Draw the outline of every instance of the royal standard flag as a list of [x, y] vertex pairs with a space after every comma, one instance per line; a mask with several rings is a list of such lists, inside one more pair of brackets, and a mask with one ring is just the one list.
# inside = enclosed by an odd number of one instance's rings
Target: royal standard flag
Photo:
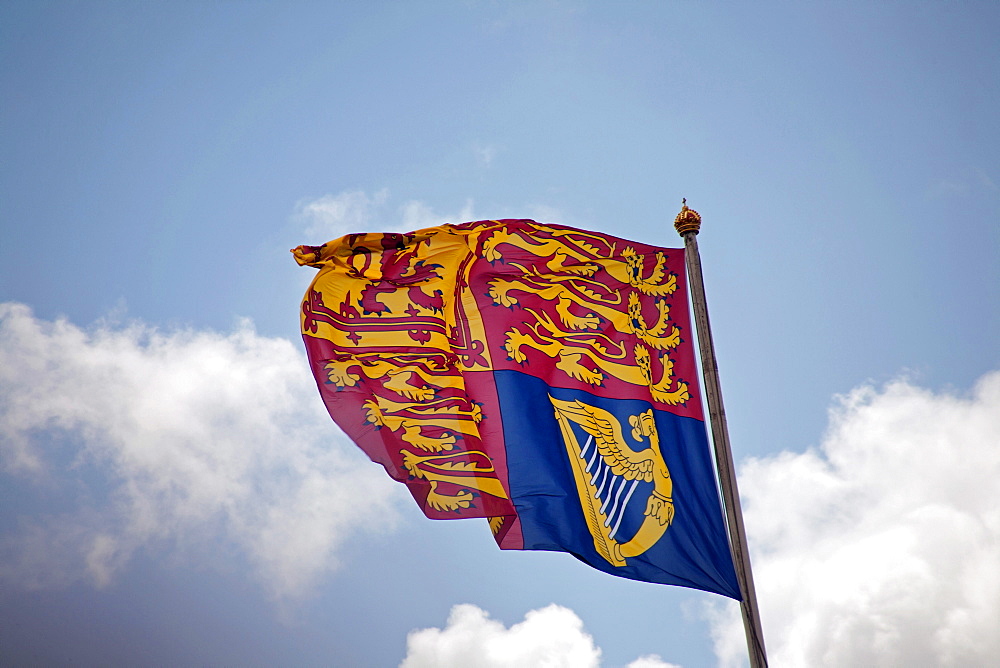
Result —
[[429, 228], [411, 233], [352, 234], [317, 247], [303, 245], [293, 250], [297, 263], [320, 269], [302, 301], [301, 327], [310, 363], [329, 414], [348, 436], [395, 479], [404, 483], [430, 519], [485, 517], [500, 548], [563, 551], [602, 571], [631, 579], [696, 588], [740, 599], [710, 457], [689, 322], [683, 250], [657, 248], [601, 234], [526, 220], [490, 220]]

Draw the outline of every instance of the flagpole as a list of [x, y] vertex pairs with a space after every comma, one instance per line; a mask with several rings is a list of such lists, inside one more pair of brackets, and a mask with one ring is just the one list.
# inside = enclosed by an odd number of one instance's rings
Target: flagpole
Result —
[[767, 668], [767, 662], [749, 555], [733, 461], [707, 307], [699, 252], [696, 238], [701, 224], [701, 216], [686, 205], [685, 199], [673, 225], [685, 242], [685, 259], [701, 357], [703, 374], [719, 480], [724, 503], [729, 533], [729, 542], [742, 596], [741, 610], [747, 641], [751, 668]]

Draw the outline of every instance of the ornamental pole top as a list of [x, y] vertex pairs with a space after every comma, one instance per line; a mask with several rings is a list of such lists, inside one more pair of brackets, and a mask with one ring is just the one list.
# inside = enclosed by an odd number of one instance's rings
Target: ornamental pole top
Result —
[[701, 224], [701, 217], [698, 212], [688, 207], [686, 203], [686, 198], [682, 198], [682, 209], [675, 219], [674, 226], [680, 236], [684, 236], [690, 233], [698, 234]]

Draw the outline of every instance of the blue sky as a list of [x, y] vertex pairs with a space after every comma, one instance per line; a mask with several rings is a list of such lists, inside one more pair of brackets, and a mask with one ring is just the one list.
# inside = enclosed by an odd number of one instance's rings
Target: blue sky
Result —
[[461, 666], [497, 644], [518, 649], [520, 666], [539, 660], [555, 641], [576, 665], [647, 665], [739, 665], [742, 635], [725, 600], [698, 592], [617, 580], [556, 554], [500, 553], [483, 523], [425, 521], [402, 492], [350, 445], [324, 414], [303, 360], [296, 311], [313, 271], [297, 267], [286, 249], [357, 231], [399, 230], [481, 218], [532, 217], [667, 246], [681, 245], [670, 224], [684, 196], [705, 218], [699, 241], [769, 651], [786, 665], [971, 665], [1000, 660], [1000, 584], [997, 580], [1000, 413], [1000, 97], [1000, 11], [991, 3], [835, 3], [469, 2], [402, 3], [4, 3], [0, 15], [0, 417], [0, 663]]

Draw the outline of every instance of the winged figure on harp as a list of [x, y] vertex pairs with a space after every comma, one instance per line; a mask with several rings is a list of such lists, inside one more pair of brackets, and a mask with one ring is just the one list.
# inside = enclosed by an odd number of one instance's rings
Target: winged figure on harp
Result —
[[[674, 518], [673, 487], [669, 472], [660, 450], [659, 437], [651, 409], [628, 418], [633, 441], [649, 441], [648, 447], [634, 451], [626, 440], [620, 420], [611, 412], [578, 400], [566, 401], [550, 396], [556, 418], [560, 426], [589, 530], [598, 553], [614, 566], [625, 566], [626, 558], [640, 555], [657, 542], [669, 527]], [[616, 537], [630, 500], [640, 482], [652, 483], [652, 489], [647, 497], [642, 523], [634, 535], [625, 542], [619, 542]], [[582, 447], [572, 424], [577, 425], [588, 437]]]

